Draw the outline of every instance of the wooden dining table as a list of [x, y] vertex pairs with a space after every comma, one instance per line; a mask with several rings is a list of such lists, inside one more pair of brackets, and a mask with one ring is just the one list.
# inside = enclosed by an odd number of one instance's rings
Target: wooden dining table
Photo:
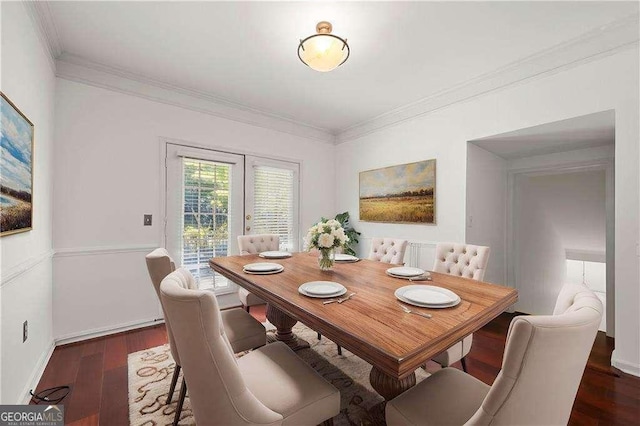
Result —
[[[431, 281], [412, 282], [387, 275], [385, 271], [393, 265], [366, 260], [350, 263], [337, 263], [328, 271], [320, 271], [316, 253], [293, 253], [290, 258], [265, 260], [257, 255], [218, 257], [210, 259], [212, 269], [263, 299], [267, 302], [266, 318], [276, 327], [275, 339], [285, 343], [295, 350], [310, 346], [291, 331], [298, 320], [372, 365], [370, 380], [372, 387], [385, 399], [390, 400], [416, 384], [415, 371], [430, 359], [479, 329], [517, 301], [517, 291], [512, 288], [450, 275], [430, 272]], [[409, 306], [413, 310], [433, 315], [429, 318], [403, 312], [394, 294], [397, 288], [412, 284], [425, 284], [446, 288], [460, 296], [461, 301], [457, 306], [443, 309], [431, 309]], [[325, 299], [307, 297], [298, 292], [299, 285], [311, 281], [332, 281], [344, 285], [348, 293], [357, 293], [354, 297], [343, 303], [322, 304]], [[257, 262], [269, 262], [281, 264], [284, 268], [283, 272], [267, 275], [248, 274], [243, 271], [243, 265]]]

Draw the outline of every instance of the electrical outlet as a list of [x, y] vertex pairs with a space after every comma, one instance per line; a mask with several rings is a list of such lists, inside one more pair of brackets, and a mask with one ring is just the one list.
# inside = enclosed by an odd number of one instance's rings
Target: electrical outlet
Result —
[[145, 214], [144, 217], [144, 226], [152, 226], [152, 215], [150, 214]]
[[28, 322], [26, 319], [23, 324], [23, 343], [26, 342], [26, 341], [28, 337]]

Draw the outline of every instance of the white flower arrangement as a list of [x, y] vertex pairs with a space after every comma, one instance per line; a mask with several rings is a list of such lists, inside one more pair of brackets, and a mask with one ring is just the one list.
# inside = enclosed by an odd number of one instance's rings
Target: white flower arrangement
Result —
[[322, 250], [326, 250], [334, 248], [343, 247], [349, 240], [344, 230], [338, 221], [334, 219], [321, 221], [310, 228], [305, 238], [305, 243], [308, 250], [315, 248]]

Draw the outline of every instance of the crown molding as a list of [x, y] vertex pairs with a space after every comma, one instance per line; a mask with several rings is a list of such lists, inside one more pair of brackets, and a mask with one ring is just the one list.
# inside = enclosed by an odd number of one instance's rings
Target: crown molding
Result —
[[638, 46], [639, 34], [639, 14], [633, 14], [592, 30], [577, 37], [512, 63], [506, 66], [464, 82], [414, 102], [342, 130], [337, 133], [336, 144], [344, 143], [401, 123], [457, 103], [514, 85], [520, 84], [555, 73]]
[[150, 100], [191, 110], [259, 127], [277, 131], [331, 144], [335, 144], [335, 135], [329, 130], [302, 123], [291, 118], [267, 112], [218, 97], [210, 93], [193, 89], [182, 87], [134, 73], [124, 69], [93, 62], [81, 57], [64, 52], [56, 61], [56, 76], [60, 78], [139, 97]]
[[124, 69], [97, 63], [65, 52], [48, 2], [42, 1], [22, 1], [29, 14], [37, 34], [48, 56], [49, 62], [57, 77], [144, 98], [150, 100], [196, 111], [239, 122], [331, 144], [335, 144], [335, 135], [332, 131], [295, 120], [291, 118], [254, 108], [216, 96], [211, 93], [175, 85], [137, 74]]
[[63, 53], [63, 48], [48, 2], [42, 1], [22, 1], [32, 21], [33, 26], [44, 49], [47, 54], [50, 65], [55, 73], [55, 61]]
[[556, 73], [638, 46], [639, 34], [639, 14], [633, 14], [587, 32], [577, 37], [488, 73], [466, 81], [409, 104], [336, 132], [298, 121], [293, 118], [272, 113], [219, 97], [211, 93], [188, 88], [157, 80], [122, 69], [98, 63], [64, 52], [48, 3], [41, 1], [24, 1], [43, 45], [49, 54], [50, 61], [57, 77], [143, 98], [255, 126], [331, 144], [340, 144], [407, 121], [460, 102]]

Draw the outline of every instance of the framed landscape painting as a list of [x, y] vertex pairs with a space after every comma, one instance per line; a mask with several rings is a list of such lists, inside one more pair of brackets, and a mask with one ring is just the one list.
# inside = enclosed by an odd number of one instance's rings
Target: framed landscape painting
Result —
[[4, 94], [0, 92], [0, 205], [0, 236], [32, 230], [33, 162], [33, 146], [34, 126]]
[[435, 224], [436, 182], [436, 159], [360, 172], [359, 179], [359, 212], [361, 221]]

